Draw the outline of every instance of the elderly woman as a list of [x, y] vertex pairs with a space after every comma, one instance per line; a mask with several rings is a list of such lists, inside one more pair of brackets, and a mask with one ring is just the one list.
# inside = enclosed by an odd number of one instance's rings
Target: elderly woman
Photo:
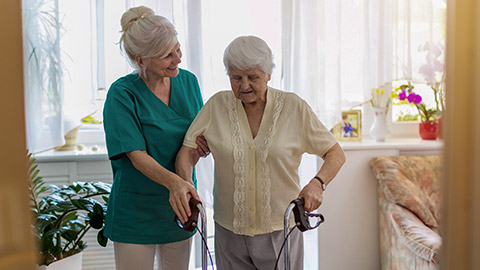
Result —
[[[344, 153], [334, 137], [321, 123], [307, 103], [295, 94], [281, 91], [268, 86], [273, 67], [271, 50], [262, 39], [252, 36], [243, 36], [233, 40], [224, 52], [224, 63], [230, 80], [232, 91], [222, 91], [214, 95], [205, 105], [192, 123], [186, 134], [183, 145], [177, 156], [177, 173], [186, 180], [190, 180], [192, 169], [198, 159], [195, 138], [200, 135], [205, 136], [215, 161], [214, 198], [215, 250], [218, 269], [273, 269], [277, 257], [284, 238], [283, 231], [283, 217], [285, 209], [292, 200], [298, 197], [305, 199], [305, 210], [312, 211], [321, 206], [323, 193], [345, 161]], [[304, 152], [314, 154], [324, 159], [324, 163], [318, 172], [304, 188], [300, 190], [298, 168]], [[291, 235], [291, 262], [295, 269], [303, 269], [303, 238], [299, 230], [295, 230]]]
[[[109, 89], [104, 109], [104, 123], [108, 153], [112, 165], [114, 180], [109, 200], [104, 234], [114, 242], [116, 270], [153, 270], [155, 256], [160, 269], [188, 269], [192, 233], [180, 229], [173, 221], [177, 208], [183, 204], [188, 204], [188, 199], [192, 196], [198, 198], [194, 185], [196, 176], [190, 175], [188, 182], [175, 174], [175, 157], [182, 144], [184, 135], [196, 115], [203, 105], [200, 89], [195, 75], [178, 67], [181, 61], [182, 53], [175, 28], [166, 18], [155, 15], [150, 8], [141, 6], [129, 9], [122, 15], [121, 22], [123, 32], [120, 45], [124, 48], [130, 61], [137, 71], [116, 80]], [[198, 149], [198, 155], [203, 155], [207, 148]]]

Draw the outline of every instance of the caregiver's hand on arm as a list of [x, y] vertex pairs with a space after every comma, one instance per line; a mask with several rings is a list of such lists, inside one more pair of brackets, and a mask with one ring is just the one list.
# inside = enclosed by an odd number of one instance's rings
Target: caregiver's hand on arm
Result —
[[164, 168], [145, 151], [140, 151], [138, 150], [125, 153], [131, 161], [134, 167], [141, 172], [151, 180], [164, 186], [170, 191], [169, 201], [173, 209], [182, 222], [186, 222], [191, 213], [188, 203], [191, 197], [199, 199], [198, 195], [195, 188], [192, 183], [185, 181], [176, 174]]
[[[345, 156], [343, 151], [339, 144], [337, 143], [329, 149], [325, 155], [321, 158], [325, 161], [316, 176], [320, 178], [327, 184], [331, 182], [345, 162]], [[322, 204], [323, 200], [323, 192], [322, 185], [319, 180], [314, 178], [303, 188], [299, 194], [298, 198], [304, 198], [305, 202], [304, 206], [305, 210], [309, 212], [313, 211], [318, 208]]]
[[197, 136], [196, 141], [197, 147], [197, 151], [201, 158], [202, 157], [206, 157], [210, 154], [210, 150], [208, 146], [208, 143], [204, 137], [204, 136], [200, 135], [202, 136]]

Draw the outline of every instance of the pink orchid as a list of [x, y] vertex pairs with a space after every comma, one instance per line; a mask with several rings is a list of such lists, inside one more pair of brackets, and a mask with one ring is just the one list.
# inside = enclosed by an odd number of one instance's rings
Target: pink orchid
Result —
[[406, 89], [404, 88], [403, 87], [401, 93], [399, 93], [399, 100], [405, 100], [407, 97], [406, 93]]
[[414, 101], [414, 103], [418, 105], [419, 104], [422, 102], [422, 97], [420, 95], [416, 95]]
[[416, 94], [413, 92], [412, 92], [408, 94], [407, 99], [409, 103], [413, 103], [416, 97]]

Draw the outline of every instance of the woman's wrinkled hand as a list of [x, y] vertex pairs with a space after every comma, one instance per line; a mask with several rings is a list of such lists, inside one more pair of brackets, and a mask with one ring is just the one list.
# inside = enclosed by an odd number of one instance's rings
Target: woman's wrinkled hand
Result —
[[300, 192], [298, 197], [304, 199], [305, 203], [304, 202], [304, 207], [305, 211], [310, 212], [314, 211], [315, 210], [320, 207], [323, 201], [323, 190], [321, 185], [320, 182], [314, 179], [314, 180], [310, 181]]
[[195, 188], [192, 183], [186, 181], [178, 177], [179, 178], [174, 180], [168, 187], [170, 193], [169, 197], [169, 201], [174, 211], [182, 222], [183, 223], [187, 223], [188, 219], [191, 214], [191, 210], [189, 206], [189, 201], [192, 197], [200, 201], [200, 199]]
[[199, 136], [196, 138], [197, 150], [198, 154], [202, 157], [206, 157], [210, 154], [210, 150], [208, 144], [208, 143], [204, 137], [205, 136]]

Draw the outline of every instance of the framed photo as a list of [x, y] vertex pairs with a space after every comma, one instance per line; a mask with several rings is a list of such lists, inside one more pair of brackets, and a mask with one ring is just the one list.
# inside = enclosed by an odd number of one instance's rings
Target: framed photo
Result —
[[342, 121], [333, 128], [333, 133], [338, 140], [343, 141], [360, 141], [362, 132], [361, 129], [361, 110], [351, 110], [349, 111], [342, 111]]

